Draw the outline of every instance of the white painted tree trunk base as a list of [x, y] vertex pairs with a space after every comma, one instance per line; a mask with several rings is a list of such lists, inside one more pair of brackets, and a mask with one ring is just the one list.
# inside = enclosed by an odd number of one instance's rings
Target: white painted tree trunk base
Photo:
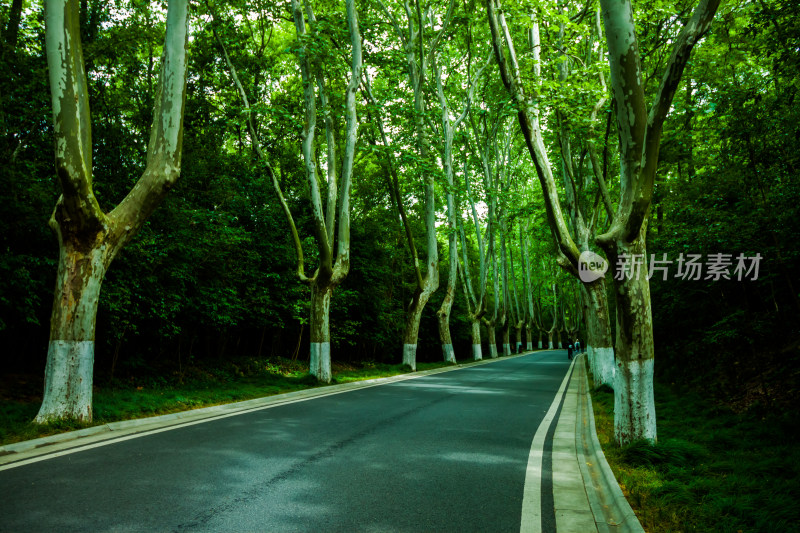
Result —
[[482, 360], [482, 348], [481, 344], [473, 344], [472, 346], [473, 360], [477, 361]]
[[533, 346], [532, 342], [528, 341], [527, 344], [526, 349], [527, 351], [531, 351], [533, 350]]
[[330, 352], [330, 342], [323, 342], [321, 343], [310, 343], [310, 373], [316, 377], [321, 382], [330, 383], [332, 378]]
[[554, 350], [554, 346], [552, 341], [548, 341], [548, 349], [552, 350], [553, 348]]
[[511, 355], [511, 351], [510, 344], [508, 343], [504, 343], [503, 346], [503, 352], [504, 356], [509, 356]]
[[403, 364], [409, 366], [412, 371], [416, 371], [416, 354], [417, 344], [403, 344]]
[[543, 343], [540, 339], [538, 342], [538, 349], [543, 349]]
[[490, 358], [494, 359], [498, 357], [498, 353], [496, 345], [492, 343], [489, 347], [490, 353]]
[[618, 443], [625, 444], [641, 439], [646, 439], [654, 443], [657, 441], [657, 434], [653, 384], [654, 359], [628, 361], [627, 363], [618, 362], [619, 370], [616, 374], [614, 412], [615, 436]]
[[516, 353], [518, 354], [522, 352], [522, 343], [520, 342], [519, 341], [516, 345]]
[[456, 363], [456, 359], [453, 346], [452, 344], [446, 344], [442, 345], [444, 361], [455, 364]]
[[606, 385], [615, 389], [616, 363], [615, 365], [614, 349], [610, 347], [594, 348], [594, 355], [596, 371], [595, 379], [598, 385]]
[[36, 423], [46, 423], [53, 420], [66, 419], [74, 419], [88, 422], [92, 420], [92, 384], [95, 341], [74, 341], [56, 340], [49, 343], [48, 351], [43, 402], [35, 419]]

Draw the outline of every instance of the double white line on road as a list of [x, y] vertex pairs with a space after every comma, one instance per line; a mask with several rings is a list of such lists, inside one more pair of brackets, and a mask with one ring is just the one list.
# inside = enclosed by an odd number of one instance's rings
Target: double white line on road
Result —
[[541, 502], [542, 466], [545, 439], [557, 411], [570, 377], [576, 358], [573, 358], [572, 362], [549, 409], [537, 430], [532, 441], [527, 467], [523, 493], [522, 511], [520, 533], [542, 533], [542, 506]]

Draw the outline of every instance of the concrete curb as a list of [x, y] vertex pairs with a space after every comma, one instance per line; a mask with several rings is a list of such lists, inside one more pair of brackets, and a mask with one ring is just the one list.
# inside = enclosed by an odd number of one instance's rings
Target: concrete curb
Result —
[[589, 498], [590, 505], [595, 516], [595, 522], [599, 533], [646, 533], [623, 493], [605, 457], [597, 436], [590, 393], [588, 387], [588, 379], [582, 359], [580, 363], [581, 375], [581, 389], [578, 420], [581, 426], [576, 433], [576, 446], [583, 476]]
[[0, 466], [19, 462], [28, 459], [86, 445], [166, 428], [175, 428], [218, 418], [227, 417], [286, 404], [363, 389], [476, 366], [527, 355], [534, 352], [522, 352], [524, 353], [472, 362], [412, 373], [301, 390], [238, 402], [207, 407], [163, 415], [115, 422], [48, 436], [26, 441], [0, 446]]
[[[585, 407], [585, 398], [588, 393], [588, 382], [584, 363], [582, 359], [578, 365], [580, 375], [576, 375], [578, 392], [578, 404], [575, 437], [576, 453], [590, 508], [594, 518], [597, 533], [609, 533], [610, 531], [605, 515], [605, 511], [598, 495], [601, 483], [593, 478], [589, 468], [589, 464], [598, 464], [593, 459], [591, 463], [587, 460], [588, 444], [586, 437], [594, 431], [594, 423], [589, 430], [589, 421], [587, 411]], [[598, 472], [599, 468], [594, 470]]]

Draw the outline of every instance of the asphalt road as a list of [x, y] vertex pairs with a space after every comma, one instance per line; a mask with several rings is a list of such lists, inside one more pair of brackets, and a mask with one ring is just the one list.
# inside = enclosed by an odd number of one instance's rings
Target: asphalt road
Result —
[[[543, 352], [450, 372], [294, 403], [150, 435], [0, 471], [0, 531], [344, 531], [382, 531], [519, 531], [524, 480], [532, 439], [570, 365], [563, 350]], [[546, 459], [543, 476], [550, 475]]]

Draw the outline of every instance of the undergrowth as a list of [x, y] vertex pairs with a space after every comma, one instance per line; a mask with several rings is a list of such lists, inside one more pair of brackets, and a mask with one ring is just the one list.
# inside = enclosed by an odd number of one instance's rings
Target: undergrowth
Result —
[[800, 417], [797, 411], [767, 411], [757, 405], [745, 412], [739, 413], [694, 391], [655, 381], [655, 397], [658, 420], [658, 442], [638, 441], [620, 448], [613, 440], [613, 391], [605, 386], [594, 389], [592, 395], [598, 436], [609, 464], [646, 531], [650, 533], [698, 532], [731, 533], [800, 531], [800, 507], [797, 502], [800, 495]]

